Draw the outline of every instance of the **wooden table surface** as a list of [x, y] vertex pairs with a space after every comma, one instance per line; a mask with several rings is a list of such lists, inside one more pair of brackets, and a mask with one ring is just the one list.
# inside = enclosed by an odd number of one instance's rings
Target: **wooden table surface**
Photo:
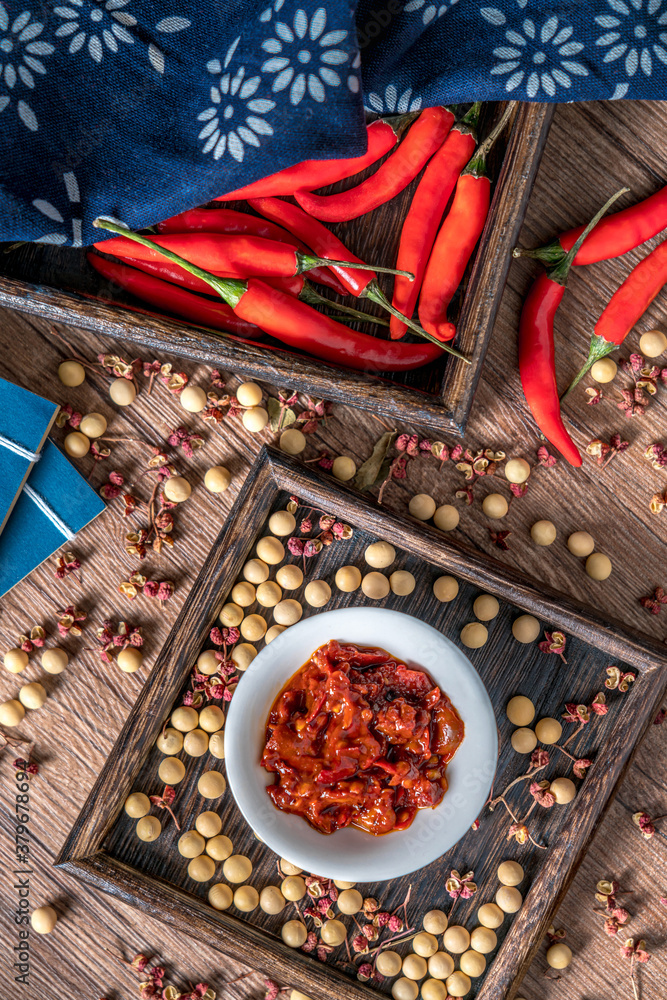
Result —
[[[263, 997], [262, 977], [255, 974], [225, 987], [248, 970], [109, 897], [98, 895], [54, 870], [52, 862], [98, 773], [259, 447], [274, 434], [249, 435], [235, 418], [216, 426], [184, 412], [162, 384], [148, 397], [144, 386], [134, 405], [121, 411], [109, 401], [104, 380], [93, 375], [79, 389], [66, 390], [57, 379], [57, 365], [69, 353], [40, 319], [4, 311], [0, 320], [0, 375], [82, 412], [101, 411], [109, 420], [109, 435], [137, 440], [112, 444], [112, 457], [94, 469], [90, 455], [78, 463], [98, 487], [115, 468], [133, 483], [144, 469], [151, 444], [160, 445], [170, 430], [181, 424], [202, 431], [207, 445], [190, 460], [178, 456], [176, 465], [196, 485], [192, 498], [178, 512], [174, 548], [164, 556], [149, 556], [141, 568], [146, 575], [176, 582], [175, 597], [157, 612], [147, 598], [129, 602], [117, 587], [137, 566], [124, 551], [123, 538], [129, 527], [116, 502], [71, 545], [82, 560], [81, 580], [55, 580], [53, 558], [0, 601], [0, 648], [13, 646], [18, 634], [41, 622], [53, 633], [58, 610], [73, 602], [88, 613], [89, 631], [104, 618], [127, 619], [144, 627], [146, 658], [141, 671], [126, 676], [86, 649], [92, 637], [64, 640], [73, 660], [62, 675], [44, 677], [36, 659], [19, 680], [42, 680], [50, 695], [45, 707], [27, 718], [20, 732], [34, 741], [41, 774], [31, 782], [31, 907], [54, 901], [61, 917], [56, 931], [45, 939], [31, 935], [32, 967], [29, 987], [13, 983], [14, 916], [12, 752], [0, 756], [2, 889], [5, 903], [0, 914], [0, 997], [30, 1000], [129, 1000], [137, 995], [137, 977], [121, 960], [141, 950], [160, 958], [176, 985], [209, 981], [221, 997]], [[649, 513], [650, 496], [665, 487], [665, 471], [655, 471], [642, 457], [647, 446], [666, 437], [667, 387], [661, 387], [643, 416], [627, 419], [616, 403], [629, 378], [621, 373], [598, 406], [588, 406], [583, 387], [574, 393], [566, 408], [579, 446], [619, 431], [631, 446], [603, 470], [589, 457], [578, 472], [561, 463], [534, 475], [527, 496], [514, 502], [501, 528], [511, 528], [508, 552], [492, 545], [480, 498], [499, 487], [480, 481], [472, 507], [463, 507], [456, 537], [660, 639], [667, 636], [667, 607], [655, 618], [642, 609], [638, 598], [667, 581], [665, 554], [667, 516]], [[645, 938], [654, 958], [639, 971], [644, 1000], [664, 995], [667, 910], [658, 900], [667, 894], [665, 823], [653, 839], [645, 842], [632, 822], [633, 812], [667, 813], [667, 725], [651, 727], [555, 919], [565, 930], [575, 960], [559, 982], [548, 981], [543, 949], [518, 992], [528, 1000], [596, 1000], [632, 996], [628, 961], [619, 954], [619, 941], [606, 936], [593, 896], [598, 879], [614, 878], [633, 893], [623, 899], [632, 916], [627, 936]], [[644, 197], [667, 181], [667, 157], [662, 142], [667, 126], [667, 104], [616, 104], [561, 105], [557, 110], [522, 235], [523, 245], [539, 245], [560, 229], [586, 220], [615, 189], [628, 183], [634, 199]], [[535, 265], [514, 263], [465, 440], [470, 449], [489, 447], [534, 461], [538, 440], [524, 405], [516, 369], [516, 330], [519, 306]], [[608, 296], [640, 254], [574, 273], [557, 325], [558, 368], [561, 385], [577, 368], [593, 324]], [[326, 425], [309, 437], [305, 461], [325, 450], [363, 460], [388, 424], [368, 414], [337, 405]], [[450, 462], [439, 472], [432, 461], [414, 461], [405, 480], [391, 483], [385, 493], [386, 506], [403, 512], [412, 493], [429, 492], [440, 503], [451, 502], [463, 479]], [[590, 580], [563, 541], [576, 528], [590, 531], [615, 564], [611, 579], [601, 585]], [[71, 329], [59, 328], [78, 353], [93, 361], [101, 350], [134, 356], [123, 348]], [[234, 478], [227, 493], [213, 497], [202, 488], [203, 473], [213, 464], [226, 464]], [[528, 529], [538, 518], [552, 518], [560, 534], [547, 550], [532, 544]], [[658, 298], [639, 329], [664, 324], [664, 297]], [[15, 697], [19, 678], [1, 673], [0, 697]], [[208, 372], [175, 362], [196, 383], [207, 385]], [[137, 493], [147, 497], [146, 480], [138, 480]], [[638, 333], [632, 334], [628, 346], [637, 350]], [[229, 387], [238, 384], [232, 373], [225, 373]]]

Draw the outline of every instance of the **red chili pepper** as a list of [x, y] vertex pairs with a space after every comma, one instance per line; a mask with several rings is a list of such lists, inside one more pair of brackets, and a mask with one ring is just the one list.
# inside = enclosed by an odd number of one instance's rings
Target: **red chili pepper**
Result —
[[401, 144], [373, 175], [355, 187], [336, 194], [321, 196], [302, 191], [292, 192], [298, 202], [308, 213], [321, 220], [331, 222], [349, 221], [367, 213], [390, 200], [402, 191], [417, 175], [442, 144], [455, 121], [454, 115], [444, 107], [425, 108]]
[[563, 260], [539, 276], [533, 284], [523, 305], [519, 328], [519, 368], [524, 395], [539, 428], [545, 436], [573, 466], [581, 466], [582, 458], [574, 442], [563, 424], [555, 374], [554, 319], [563, 297], [572, 261], [585, 237], [617, 198], [628, 189], [624, 188], [613, 196], [598, 213]]
[[[130, 256], [124, 256], [123, 260], [132, 267], [161, 280], [183, 287], [200, 294], [211, 295], [212, 291], [209, 285], [201, 279], [180, 267], [164, 259], [147, 261], [142, 261]], [[107, 243], [103, 242], [99, 244], [100, 248], [105, 247]]]
[[[212, 295], [212, 290], [208, 284], [195, 276], [186, 272], [181, 268], [164, 260], [158, 261], [154, 260], [145, 261], [129, 256], [124, 256], [121, 258], [134, 268], [157, 277], [161, 279], [187, 288], [200, 294]], [[264, 280], [276, 287], [280, 287], [290, 294], [298, 296], [303, 289], [305, 279], [303, 275], [277, 277], [265, 276]], [[213, 270], [212, 273], [221, 277], [237, 277], [239, 273]]]
[[586, 363], [571, 383], [566, 392], [570, 391], [588, 371], [594, 363], [615, 350], [619, 347], [667, 282], [667, 241], [664, 241], [636, 265], [611, 298], [598, 320], [592, 336]]
[[[667, 185], [645, 200], [604, 218], [584, 241], [574, 261], [574, 265], [586, 265], [620, 256], [648, 241], [667, 228]], [[515, 249], [514, 256], [537, 258], [548, 264], [558, 263], [571, 248], [584, 230], [584, 225], [569, 230], [547, 246], [533, 250]]]
[[[440, 356], [439, 346], [422, 342], [412, 343], [386, 341], [351, 329], [325, 316], [303, 303], [255, 278], [244, 280], [217, 277], [179, 256], [136, 233], [129, 233], [127, 238], [158, 253], [208, 282], [212, 287], [240, 318], [257, 325], [285, 344], [305, 351], [326, 361], [351, 368], [375, 372], [403, 371], [423, 366]], [[124, 233], [124, 229], [107, 219], [96, 219], [95, 226], [115, 232]]]
[[[170, 312], [193, 323], [256, 339], [263, 336], [263, 331], [253, 324], [241, 319], [224, 301], [205, 298], [129, 266], [106, 259], [90, 251], [86, 256], [90, 265], [107, 280], [130, 292], [138, 298], [162, 311]], [[212, 292], [210, 285], [206, 285], [207, 291]]]
[[262, 321], [262, 328], [282, 342], [329, 362], [346, 367], [377, 373], [409, 370], [423, 366], [441, 356], [440, 346], [422, 341], [412, 343], [383, 340], [351, 329], [315, 311], [306, 304], [288, 297], [282, 292], [257, 279], [250, 278], [247, 283], [247, 290], [234, 308], [238, 315], [250, 322]]
[[214, 200], [236, 200], [284, 195], [293, 195], [296, 190], [307, 189], [329, 185], [357, 174], [373, 164], [395, 146], [404, 130], [414, 121], [416, 114], [412, 113], [387, 120], [379, 119], [367, 126], [368, 147], [366, 153], [356, 157], [340, 159], [306, 160], [220, 197]]
[[419, 316], [421, 324], [430, 332], [444, 339], [451, 339], [457, 330], [452, 322], [447, 321], [447, 309], [463, 277], [466, 268], [486, 222], [490, 203], [490, 181], [488, 177], [472, 170], [461, 175], [450, 210], [438, 234], [425, 274], [419, 305]]
[[[343, 313], [354, 319], [388, 326], [388, 321], [381, 317], [377, 317], [338, 302], [334, 302], [319, 294], [301, 274], [293, 277], [265, 278], [266, 283], [278, 288], [312, 305], [324, 306], [334, 313]], [[129, 257], [124, 258], [132, 267], [163, 280], [189, 289], [200, 294], [212, 295], [213, 291], [208, 283], [175, 264], [162, 258], [158, 261], [142, 261]], [[221, 277], [234, 277], [223, 272], [211, 272]], [[311, 277], [316, 272], [309, 272]], [[343, 294], [347, 291], [342, 288]]]
[[546, 271], [535, 280], [524, 302], [519, 327], [519, 368], [524, 395], [539, 428], [547, 439], [554, 445], [573, 466], [581, 466], [582, 459], [578, 449], [563, 424], [555, 374], [555, 355], [553, 326], [556, 313], [564, 295], [565, 283], [557, 281], [552, 272]]
[[[309, 248], [285, 229], [259, 216], [224, 208], [210, 209], [199, 207], [185, 212], [157, 224], [155, 228], [161, 235], [178, 234], [189, 232], [206, 232], [213, 233], [253, 235], [286, 243], [307, 254]], [[315, 268], [310, 273], [311, 279], [330, 288], [338, 294], [346, 295], [346, 289], [332, 272], [327, 268]]]
[[254, 235], [283, 242], [293, 242], [293, 237], [285, 229], [255, 215], [226, 208], [210, 208], [198, 207], [157, 223], [154, 227], [160, 235], [181, 234], [188, 232], [199, 232]]
[[[329, 261], [319, 257], [303, 253], [284, 243], [253, 236], [216, 234], [196, 232], [156, 237], [151, 247], [135, 244], [127, 235], [94, 244], [95, 249], [122, 258], [126, 257], [137, 260], [160, 260], [159, 248], [168, 249], [192, 263], [212, 271], [236, 276], [289, 277], [319, 266], [329, 266]], [[355, 266], [373, 272], [373, 267], [355, 260]], [[377, 270], [395, 273], [393, 269], [378, 267]], [[347, 262], [338, 260], [337, 264], [344, 268]]]
[[447, 310], [455, 293], [463, 278], [467, 266], [484, 228], [489, 211], [491, 182], [486, 173], [486, 157], [507, 124], [513, 110], [511, 103], [494, 129], [476, 152], [459, 177], [452, 204], [435, 241], [425, 272], [419, 304], [419, 318], [425, 329], [440, 339], [447, 340], [454, 337], [456, 329], [453, 323], [447, 321]]
[[[293, 234], [304, 241], [323, 259], [345, 261], [355, 265], [359, 261], [331, 231], [300, 208], [288, 202], [277, 199], [253, 199], [248, 202], [252, 208], [273, 221], [281, 224]], [[411, 329], [428, 339], [434, 339], [410, 319], [395, 310], [382, 291], [377, 283], [375, 275], [352, 268], [340, 268], [332, 264], [331, 268], [349, 292], [357, 297], [363, 297], [375, 302], [408, 324]], [[468, 359], [451, 347], [443, 344], [442, 348], [469, 363]]]
[[596, 335], [615, 346], [619, 346], [667, 282], [667, 241], [664, 241], [644, 258], [632, 271], [612, 297], [597, 323], [595, 329]]
[[[283, 242], [305, 252], [315, 249], [320, 256], [329, 256], [329, 250], [349, 261], [358, 261], [334, 235], [295, 206], [275, 199], [264, 199], [249, 203], [253, 207], [276, 219], [288, 218], [297, 230], [316, 238], [318, 247], [308, 246], [294, 233], [260, 216], [225, 208], [194, 208], [156, 225], [162, 235], [189, 232], [249, 234]], [[212, 290], [204, 281], [163, 259], [144, 265], [132, 257], [135, 266], [169, 280], [173, 280], [208, 296]], [[355, 282], [364, 287], [374, 278], [371, 271], [359, 271], [351, 277], [348, 268], [338, 268], [347, 283], [347, 288], [329, 268], [313, 268], [309, 276], [313, 280], [327, 285], [340, 294], [345, 295]], [[335, 304], [319, 296], [320, 303], [326, 303], [367, 321], [374, 318], [357, 310]], [[303, 300], [314, 304], [317, 294], [310, 288], [308, 300], [302, 295]], [[303, 284], [294, 294], [299, 295], [303, 288]], [[213, 273], [222, 273], [212, 268]]]
[[[461, 171], [474, 153], [476, 128], [481, 103], [477, 103], [453, 129], [427, 166], [416, 190], [402, 228], [396, 266], [415, 273], [415, 280], [411, 281], [398, 276], [395, 281], [392, 303], [397, 310], [409, 316], [413, 315], [430, 255], [442, 217]], [[408, 327], [393, 315], [390, 322], [391, 337], [396, 340], [405, 334]]]
[[[250, 199], [248, 204], [263, 216], [282, 225], [291, 234], [308, 245], [319, 257], [335, 260], [343, 260], [350, 263], [362, 263], [360, 259], [350, 252], [340, 240], [331, 231], [294, 204], [274, 198]], [[371, 271], [331, 266], [331, 269], [350, 294], [359, 297], [376, 276]]]

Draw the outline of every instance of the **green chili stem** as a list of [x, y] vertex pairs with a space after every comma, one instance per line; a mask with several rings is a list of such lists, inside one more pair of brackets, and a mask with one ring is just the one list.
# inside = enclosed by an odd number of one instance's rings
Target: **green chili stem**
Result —
[[[623, 194], [629, 191], [629, 187], [624, 187], [615, 193], [606, 203], [589, 223], [568, 253], [563, 255], [562, 259], [550, 267], [547, 272], [552, 279], [564, 285], [573, 262], [584, 241], [613, 203]], [[560, 398], [561, 402], [572, 390], [589, 370], [595, 362], [615, 350], [618, 346], [593, 333], [591, 338], [587, 360]]]
[[476, 130], [483, 105], [483, 102], [479, 101], [474, 103], [464, 115], [459, 124], [455, 127], [458, 129], [460, 125], [468, 127], [466, 128], [473, 132]]
[[586, 238], [617, 199], [630, 190], [628, 187], [623, 187], [610, 197], [585, 228], [575, 243], [564, 257], [547, 270], [551, 280], [561, 285], [565, 285], [571, 267], [578, 252]]
[[614, 351], [618, 349], [620, 345], [612, 343], [597, 335], [593, 334], [591, 338], [588, 357], [584, 365], [577, 374], [560, 397], [561, 401], [570, 393], [595, 363]]
[[558, 239], [542, 247], [533, 249], [527, 249], [515, 247], [512, 252], [513, 258], [527, 258], [540, 260], [550, 268], [562, 264], [571, 255], [571, 263], [575, 258], [583, 242], [597, 224], [608, 209], [623, 193], [627, 193], [630, 189], [625, 187], [612, 196], [612, 197], [594, 219], [586, 228], [569, 252], [565, 252]]
[[336, 267], [341, 267], [351, 269], [371, 270], [376, 272], [402, 276], [414, 281], [415, 276], [412, 272], [363, 263], [347, 261], [335, 260], [302, 253], [295, 251], [295, 255], [297, 260], [297, 274], [310, 269], [321, 266]]
[[248, 283], [239, 279], [223, 278], [213, 275], [187, 260], [147, 238], [126, 228], [111, 220], [100, 216], [92, 222], [95, 227], [110, 231], [134, 241], [154, 250], [159, 254], [210, 285], [216, 292], [231, 308], [235, 308], [238, 303], [247, 290]]
[[479, 177], [483, 176], [486, 171], [486, 159], [490, 151], [499, 137], [503, 132], [516, 108], [517, 102], [509, 102], [501, 118], [489, 135], [480, 145], [462, 172], [463, 175], [470, 174]]
[[[374, 323], [384, 326], [389, 326], [389, 321], [383, 317], [379, 317], [339, 302], [335, 302], [325, 296], [320, 294], [313, 286], [306, 282], [299, 297], [303, 301], [311, 305], [320, 305], [347, 314], [347, 317], [339, 317], [342, 319], [348, 319], [353, 318], [361, 321]], [[340, 318], [335, 316], [329, 314], [331, 318]]]
[[421, 114], [421, 110], [410, 112], [399, 116], [383, 117], [379, 119], [389, 126], [397, 137], [400, 139], [402, 135], [419, 116]]
[[513, 259], [527, 258], [540, 260], [547, 265], [551, 265], [556, 264], [563, 260], [566, 253], [558, 240], [556, 240], [542, 247], [533, 249], [527, 249], [519, 247], [515, 247], [512, 252]]
[[425, 339], [430, 341], [438, 346], [443, 350], [449, 353], [468, 364], [472, 362], [463, 354], [448, 344], [436, 338], [426, 331], [418, 324], [404, 315], [392, 305], [381, 290], [376, 281], [372, 281], [364, 290], [362, 296], [380, 305], [404, 323], [412, 330]]

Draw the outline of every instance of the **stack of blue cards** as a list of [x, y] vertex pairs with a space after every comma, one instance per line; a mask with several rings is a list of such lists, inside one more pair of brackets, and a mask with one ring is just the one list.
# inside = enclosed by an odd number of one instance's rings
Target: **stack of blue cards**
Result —
[[105, 509], [105, 503], [47, 436], [58, 411], [58, 406], [0, 379], [0, 529], [0, 597], [62, 546], [73, 539], [77, 532]]
[[35, 462], [39, 460], [40, 454], [59, 409], [58, 405], [0, 378], [0, 529], [1, 533]]

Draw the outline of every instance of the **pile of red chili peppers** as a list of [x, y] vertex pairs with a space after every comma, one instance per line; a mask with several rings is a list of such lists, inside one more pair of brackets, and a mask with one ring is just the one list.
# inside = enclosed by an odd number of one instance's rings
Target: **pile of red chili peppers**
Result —
[[562, 421], [561, 400], [580, 380], [596, 362], [618, 348], [667, 282], [667, 240], [656, 247], [634, 268], [612, 297], [596, 323], [586, 362], [560, 398], [556, 386], [554, 334], [554, 319], [563, 296], [569, 270], [572, 265], [586, 265], [618, 257], [650, 240], [667, 228], [667, 186], [643, 201], [604, 218], [602, 216], [616, 198], [630, 190], [625, 187], [610, 199], [590, 225], [570, 230], [548, 245], [536, 250], [515, 249], [514, 255], [532, 257], [544, 262], [548, 267], [534, 282], [524, 303], [519, 328], [519, 368], [525, 396], [539, 429], [573, 466], [582, 466], [582, 456]]
[[[439, 358], [443, 350], [467, 361], [450, 343], [457, 330], [446, 314], [483, 229], [490, 205], [490, 182], [485, 173], [486, 155], [508, 120], [511, 106], [486, 141], [476, 149], [476, 129], [481, 105], [475, 103], [459, 122], [450, 110], [439, 106], [390, 119], [379, 119], [367, 126], [368, 148], [365, 155], [348, 159], [306, 161], [220, 197], [209, 207], [196, 208], [157, 224], [143, 236], [102, 218], [95, 223], [119, 236], [96, 244], [87, 259], [98, 272], [145, 303], [195, 323], [257, 343], [268, 334], [279, 343], [341, 366], [375, 372], [403, 371], [419, 367]], [[352, 254], [324, 223], [340, 223], [363, 216], [399, 195], [423, 170], [401, 232], [396, 269], [368, 265]], [[389, 340], [350, 328], [347, 321], [387, 322], [316, 292], [313, 282], [338, 294], [370, 299], [390, 312]], [[383, 160], [372, 175], [336, 194], [318, 195], [315, 190], [354, 176]], [[375, 279], [378, 270], [395, 274], [393, 301], [388, 301]], [[218, 203], [246, 199], [251, 212], [233, 210]], [[423, 338], [416, 342], [402, 339], [409, 330]], [[328, 314], [313, 307], [329, 306]]]

